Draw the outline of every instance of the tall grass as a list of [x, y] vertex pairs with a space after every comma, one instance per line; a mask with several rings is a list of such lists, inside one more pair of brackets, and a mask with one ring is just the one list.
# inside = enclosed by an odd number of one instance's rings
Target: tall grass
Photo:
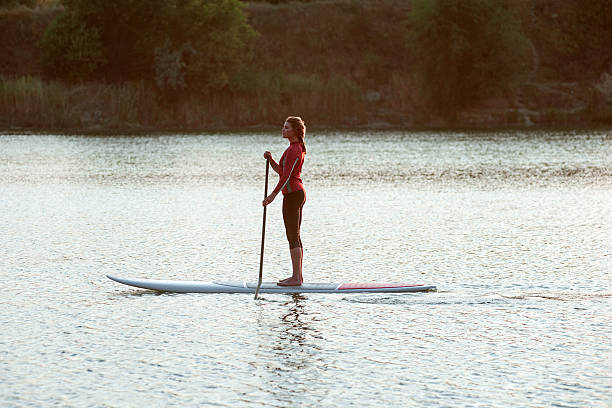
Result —
[[178, 129], [231, 128], [246, 126], [275, 125], [289, 114], [298, 114], [322, 124], [339, 125], [354, 124], [365, 111], [363, 92], [354, 82], [340, 75], [323, 78], [313, 74], [292, 74], [260, 72], [253, 75], [253, 89], [241, 92], [219, 92], [207, 94], [192, 93], [177, 100], [167, 101], [160, 97], [153, 86], [143, 81], [129, 82], [118, 84], [89, 83], [72, 85], [54, 81], [45, 81], [35, 77], [24, 77], [16, 79], [0, 78], [0, 128], [29, 128], [55, 130], [64, 129]]
[[0, 123], [6, 128], [38, 128], [53, 129], [80, 128], [92, 126], [115, 127], [128, 127], [138, 124], [140, 120], [145, 118], [140, 114], [151, 106], [142, 83], [132, 83], [116, 86], [96, 84], [78, 85], [67, 85], [53, 81], [45, 81], [35, 77], [24, 77], [16, 79], [0, 78], [0, 109], [3, 113], [0, 117]]
[[0, 79], [0, 111], [4, 113], [0, 117], [3, 124], [9, 127], [36, 127], [40, 125], [52, 127], [58, 127], [64, 125], [68, 116], [65, 88], [55, 83], [45, 83], [40, 78], [24, 77], [14, 80]]

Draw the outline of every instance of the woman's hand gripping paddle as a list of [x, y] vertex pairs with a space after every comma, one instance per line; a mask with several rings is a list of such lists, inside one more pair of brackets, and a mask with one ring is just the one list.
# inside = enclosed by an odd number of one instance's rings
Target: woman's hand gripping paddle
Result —
[[[263, 258], [264, 252], [265, 233], [266, 219], [266, 210], [267, 206], [263, 206], [263, 218], [262, 235], [260, 255], [260, 263], [258, 283], [255, 294], [254, 299], [257, 300], [259, 291], [262, 283]], [[264, 191], [264, 200], [268, 195], [268, 181], [270, 158], [269, 160], [269, 156], [266, 160], [265, 188]]]

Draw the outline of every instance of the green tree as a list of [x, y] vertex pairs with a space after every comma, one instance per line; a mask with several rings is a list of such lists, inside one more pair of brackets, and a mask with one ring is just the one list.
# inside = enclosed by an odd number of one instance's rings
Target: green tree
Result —
[[48, 75], [70, 79], [86, 79], [91, 77], [99, 67], [105, 64], [105, 59], [102, 53], [102, 46], [98, 29], [86, 25], [78, 20], [73, 13], [66, 13], [55, 20], [46, 31], [41, 42], [43, 51], [42, 58], [43, 67]]
[[68, 12], [73, 14], [78, 21], [91, 28], [95, 27], [99, 32], [102, 45], [102, 52], [107, 62], [99, 72], [108, 80], [150, 79], [152, 75], [152, 69], [154, 57], [154, 49], [157, 44], [161, 44], [163, 33], [159, 31], [158, 27], [163, 27], [163, 21], [172, 6], [173, 1], [163, 0], [61, 0]]
[[527, 44], [520, 25], [520, 20], [506, 0], [416, 0], [410, 15], [409, 42], [416, 61], [416, 72], [420, 78], [424, 96], [429, 108], [450, 119], [454, 118], [459, 107], [485, 96], [505, 86], [507, 82], [526, 68]]
[[[95, 34], [99, 40], [101, 57], [96, 71], [100, 78], [112, 81], [143, 79], [156, 82], [161, 90], [198, 89], [218, 89], [230, 85], [232, 77], [249, 56], [249, 42], [255, 35], [243, 11], [244, 5], [238, 0], [61, 0], [67, 11], [47, 33], [44, 48], [48, 60], [63, 66], [68, 64], [66, 48], [52, 45], [67, 42], [82, 31]], [[51, 64], [45, 64], [49, 71], [64, 77], [65, 70], [54, 70]], [[74, 72], [86, 68], [82, 66], [76, 66]]]
[[193, 51], [186, 56], [185, 72], [187, 83], [210, 89], [220, 89], [231, 85], [231, 79], [251, 56], [249, 43], [257, 35], [249, 24], [243, 9], [244, 5], [238, 0], [190, 0], [185, 3], [183, 7], [178, 10], [177, 16], [180, 23], [181, 30], [174, 32], [174, 42], [182, 47], [188, 46]]
[[179, 96], [181, 92], [186, 88], [185, 73], [185, 55], [189, 53], [195, 53], [195, 50], [189, 46], [185, 45], [179, 49], [174, 48], [169, 38], [167, 38], [162, 46], [155, 49], [155, 82], [158, 88], [166, 99], [174, 99]]

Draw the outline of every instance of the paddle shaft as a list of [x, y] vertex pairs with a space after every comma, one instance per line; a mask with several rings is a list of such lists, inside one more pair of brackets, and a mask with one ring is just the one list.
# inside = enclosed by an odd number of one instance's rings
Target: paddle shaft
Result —
[[[263, 261], [264, 251], [265, 236], [266, 216], [266, 212], [267, 206], [263, 206], [263, 217], [262, 234], [260, 254], [260, 263], [258, 283], [255, 294], [254, 299], [257, 299], [258, 295], [262, 282]], [[268, 196], [268, 181], [270, 160], [267, 157], [266, 162], [265, 184], [264, 193], [264, 199]]]

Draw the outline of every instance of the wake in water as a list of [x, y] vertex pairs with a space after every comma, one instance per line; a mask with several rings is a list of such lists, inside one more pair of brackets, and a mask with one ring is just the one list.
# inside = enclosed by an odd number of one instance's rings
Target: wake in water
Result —
[[590, 300], [600, 298], [612, 298], [612, 294], [608, 293], [585, 293], [563, 292], [544, 293], [540, 292], [536, 292], [510, 296], [510, 295], [497, 294], [506, 299], [526, 300], [529, 299], [541, 299], [561, 301], [575, 301]]
[[436, 305], [468, 305], [501, 304], [508, 303], [513, 300], [550, 300], [567, 302], [602, 299], [612, 299], [612, 293], [587, 293], [565, 292], [532, 292], [510, 295], [500, 293], [477, 295], [472, 294], [466, 295], [450, 292], [439, 292], [435, 295], [431, 294], [407, 294], [384, 296], [376, 296], [368, 295], [345, 297], [341, 300], [353, 303], [385, 305], [415, 305], [419, 304]]

